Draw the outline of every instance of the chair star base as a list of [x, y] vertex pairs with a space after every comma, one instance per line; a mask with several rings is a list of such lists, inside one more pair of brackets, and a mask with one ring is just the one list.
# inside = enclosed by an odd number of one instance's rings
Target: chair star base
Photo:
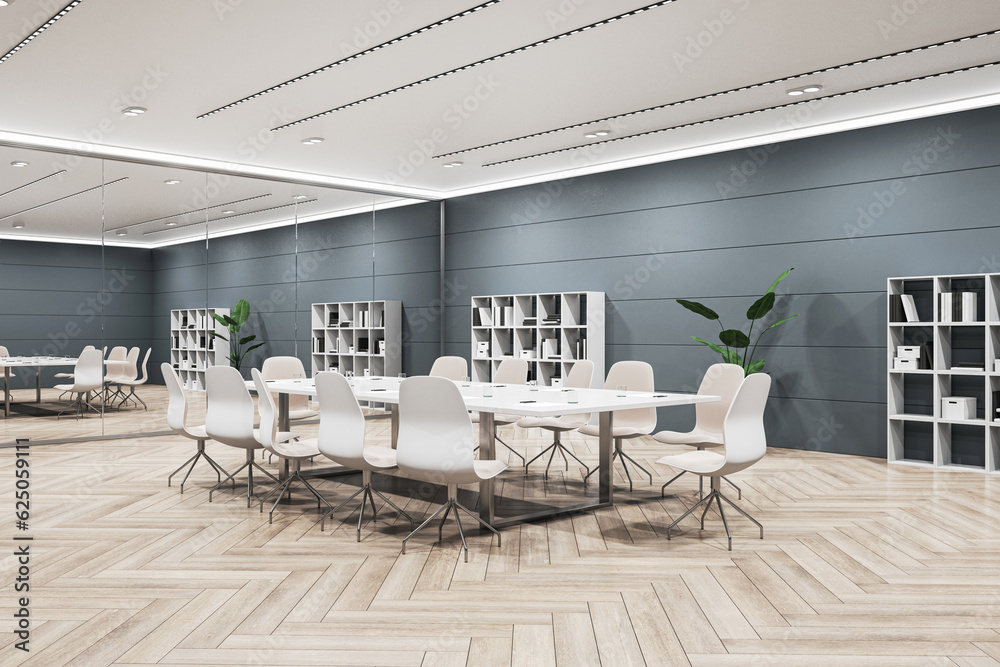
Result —
[[317, 510], [321, 511], [323, 503], [332, 509], [332, 506], [322, 495], [318, 493], [312, 485], [303, 477], [297, 468], [278, 486], [270, 490], [260, 501], [260, 512], [262, 513], [264, 504], [273, 494], [279, 493], [269, 513], [269, 524], [273, 522], [273, 513], [287, 490], [289, 493], [289, 501], [291, 497], [290, 489], [291, 485], [294, 481], [299, 481], [314, 495], [317, 500]]
[[253, 470], [256, 469], [268, 477], [276, 484], [280, 484], [279, 480], [266, 470], [253, 461], [253, 450], [247, 449], [247, 461], [235, 471], [217, 484], [209, 491], [209, 501], [212, 502], [212, 494], [220, 487], [233, 478], [233, 486], [235, 490], [235, 476], [244, 469], [248, 469], [247, 496], [247, 507], [250, 507], [253, 496]]
[[407, 536], [402, 542], [402, 554], [406, 553], [406, 541], [429, 523], [443, 511], [444, 514], [439, 525], [439, 541], [443, 541], [443, 526], [452, 510], [455, 510], [454, 516], [463, 545], [465, 562], [468, 562], [468, 548], [461, 522], [459, 516], [459, 510], [463, 511], [484, 527], [497, 536], [497, 547], [501, 548], [501, 536], [499, 532], [471, 511], [462, 505], [454, 498], [449, 498], [446, 503], [437, 510]]
[[198, 443], [198, 451], [168, 476], [168, 487], [171, 486], [172, 477], [190, 463], [190, 466], [180, 485], [182, 495], [184, 491], [184, 485], [199, 459], [204, 458], [213, 468], [217, 474], [217, 481], [221, 483], [221, 474], [229, 475], [222, 467], [209, 456], [205, 450], [205, 441], [201, 439]]
[[69, 406], [57, 414], [57, 420], [63, 414], [71, 410], [75, 407], [76, 409], [76, 417], [78, 420], [83, 412], [85, 406], [88, 411], [92, 411], [98, 414], [102, 412], [90, 403], [89, 396], [85, 399], [84, 394], [80, 393], [75, 401], [71, 402]]
[[[633, 485], [627, 462], [631, 462], [636, 467], [646, 474], [649, 478], [650, 484], [652, 484], [652, 477], [651, 473], [634, 459], [627, 454], [622, 449], [620, 439], [615, 438], [615, 449], [612, 454], [612, 470], [615, 457], [622, 456], [622, 465], [629, 482], [629, 491], [633, 491]], [[584, 479], [585, 484], [590, 476], [599, 470], [600, 466], [598, 466], [588, 472]]]
[[527, 468], [531, 463], [540, 458], [547, 452], [551, 451], [544, 475], [544, 479], [548, 479], [548, 472], [555, 454], [558, 451], [565, 463], [565, 468], [568, 472], [568, 463], [567, 454], [576, 460], [584, 469], [589, 471], [589, 468], [570, 450], [561, 443], [558, 432], [556, 432], [554, 442], [530, 460], [525, 463], [525, 474], [527, 474]]
[[[673, 482], [688, 472], [689, 471], [682, 471], [662, 485], [661, 490], [661, 497], [665, 497], [665, 488]], [[723, 476], [722, 479], [738, 491], [738, 500], [742, 500], [742, 491], [740, 487], [734, 483], [727, 477]], [[699, 498], [704, 497], [703, 488], [703, 477], [699, 477]]]
[[335, 507], [330, 509], [321, 519], [321, 531], [325, 531], [325, 519], [343, 507], [358, 495], [363, 493], [361, 503], [359, 507], [359, 515], [357, 529], [357, 541], [361, 542], [361, 529], [363, 522], [364, 512], [366, 504], [370, 502], [373, 516], [373, 521], [377, 521], [377, 511], [372, 492], [378, 495], [401, 516], [407, 518], [412, 528], [414, 521], [410, 516], [395, 504], [387, 497], [372, 486], [371, 482], [366, 480], [358, 490], [348, 498]]
[[732, 536], [724, 512], [722, 502], [723, 500], [760, 528], [760, 539], [763, 539], [763, 526], [719, 491], [720, 482], [718, 478], [712, 477], [712, 487], [710, 493], [702, 498], [675, 521], [667, 527], [667, 539], [670, 540], [670, 530], [678, 523], [689, 515], [701, 505], [705, 505], [700, 522], [702, 531], [704, 527], [704, 521], [713, 499], [715, 500], [727, 534], [728, 542], [728, 550], [732, 551]]

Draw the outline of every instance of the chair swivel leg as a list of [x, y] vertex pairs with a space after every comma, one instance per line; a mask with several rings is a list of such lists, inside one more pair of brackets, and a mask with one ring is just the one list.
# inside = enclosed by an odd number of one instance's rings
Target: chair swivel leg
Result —
[[498, 531], [457, 501], [457, 485], [448, 485], [448, 499], [444, 505], [436, 511], [419, 526], [403, 539], [402, 551], [405, 555], [406, 541], [424, 527], [440, 513], [444, 512], [439, 528], [439, 542], [443, 537], [442, 528], [450, 512], [454, 509], [454, 514], [463, 546], [465, 562], [468, 562], [468, 549], [459, 515], [459, 510], [463, 511], [475, 520], [482, 526], [497, 536], [497, 547], [501, 548], [501, 535]]
[[[652, 477], [651, 473], [634, 459], [625, 453], [622, 449], [620, 438], [615, 438], [615, 449], [612, 454], [612, 466], [615, 457], [622, 456], [622, 464], [629, 482], [629, 487], [630, 493], [633, 489], [632, 481], [627, 462], [630, 462], [648, 476], [652, 485]], [[588, 472], [584, 479], [585, 484], [591, 475], [599, 469], [599, 465]]]
[[209, 493], [209, 500], [212, 501], [212, 495], [214, 491], [234, 477], [244, 469], [248, 469], [247, 500], [247, 507], [250, 506], [253, 495], [253, 470], [255, 468], [268, 477], [277, 484], [281, 482], [270, 473], [257, 464], [254, 460], [254, 450], [247, 449], [247, 461], [235, 471], [213, 487]]
[[566, 463], [566, 470], [568, 470], [568, 461], [566, 457], [567, 454], [576, 460], [586, 471], [589, 468], [570, 450], [563, 445], [560, 440], [560, 432], [556, 431], [554, 434], [554, 442], [533, 458], [525, 463], [525, 472], [527, 475], [527, 467], [533, 462], [544, 455], [547, 452], [552, 451], [545, 471], [544, 478], [547, 479], [549, 468], [554, 457], [555, 452], [558, 451]]
[[302, 483], [311, 494], [317, 499], [317, 510], [321, 512], [322, 504], [326, 504], [332, 510], [333, 506], [320, 494], [316, 490], [301, 474], [300, 469], [300, 462], [296, 460], [294, 469], [282, 483], [269, 491], [260, 501], [260, 512], [262, 512], [264, 503], [274, 494], [277, 493], [277, 498], [271, 508], [269, 515], [269, 524], [273, 522], [273, 513], [287, 490], [290, 502], [291, 498], [291, 486], [293, 482], [298, 481]]
[[198, 440], [198, 449], [196, 453], [168, 476], [168, 487], [170, 487], [172, 478], [175, 475], [182, 469], [191, 464], [180, 485], [182, 495], [184, 491], [184, 485], [199, 459], [204, 458], [213, 468], [217, 474], [217, 481], [221, 482], [221, 474], [229, 475], [222, 467], [209, 456], [205, 450], [205, 440]]
[[519, 458], [520, 458], [522, 462], [522, 466], [526, 465], [525, 457], [511, 447], [500, 438], [499, 435], [495, 435], [495, 439], [512, 453]]
[[388, 498], [371, 485], [372, 471], [363, 471], [362, 487], [348, 498], [327, 512], [321, 519], [321, 531], [325, 530], [325, 519], [344, 506], [358, 495], [362, 493], [362, 501], [358, 518], [357, 533], [357, 542], [361, 541], [361, 529], [363, 522], [365, 505], [370, 502], [372, 507], [373, 521], [377, 521], [377, 508], [372, 493], [377, 494], [401, 516], [406, 518], [412, 527], [414, 522], [411, 517]]
[[690, 514], [698, 507], [704, 503], [705, 507], [701, 517], [701, 528], [704, 529], [704, 519], [714, 499], [727, 534], [728, 550], [732, 551], [732, 537], [722, 505], [723, 500], [756, 525], [760, 531], [760, 539], [763, 539], [763, 526], [757, 521], [720, 492], [721, 479], [712, 476], [710, 493], [702, 498], [669, 526], [667, 530], [667, 538], [670, 539], [670, 529]]

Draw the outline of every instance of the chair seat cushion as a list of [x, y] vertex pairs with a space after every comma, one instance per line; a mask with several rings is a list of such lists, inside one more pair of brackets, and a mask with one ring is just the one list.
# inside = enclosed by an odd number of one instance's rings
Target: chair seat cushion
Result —
[[366, 446], [364, 449], [364, 458], [367, 463], [374, 468], [383, 469], [383, 470], [396, 467], [396, 451], [389, 447], [383, 446]]
[[71, 384], [60, 384], [53, 387], [53, 388], [62, 392], [71, 391], [75, 385]]
[[565, 431], [572, 430], [579, 428], [586, 424], [588, 415], [566, 415], [568, 416], [550, 417], [523, 417], [516, 422], [516, 425], [521, 428], [541, 428], [551, 430]]
[[489, 479], [498, 475], [508, 468], [507, 464], [498, 460], [475, 460], [473, 463], [476, 474], [481, 479]]
[[189, 426], [185, 427], [186, 434], [196, 439], [210, 439], [206, 431], [204, 423], [203, 425]]
[[300, 460], [309, 458], [320, 455], [316, 439], [285, 440], [281, 442], [281, 436], [291, 436], [294, 434], [281, 432], [279, 435], [279, 442], [276, 442], [272, 449], [274, 453], [283, 458], [294, 460]]
[[688, 432], [666, 431], [661, 431], [653, 435], [653, 439], [659, 442], [667, 444], [675, 444], [710, 446], [716, 447], [724, 444], [723, 434], [706, 431], [697, 428]]
[[725, 462], [725, 456], [713, 451], [698, 450], [679, 454], [662, 457], [656, 463], [667, 465], [673, 468], [689, 471], [698, 474], [710, 474], [720, 469]]
[[[648, 434], [631, 427], [622, 427], [614, 426], [612, 429], [612, 435], [616, 438], [626, 438], [635, 437]], [[598, 425], [587, 424], [579, 428], [579, 432], [591, 436], [600, 436], [600, 429]]]
[[306, 419], [317, 416], [318, 411], [306, 408], [301, 408], [297, 409], [289, 409], [289, 419], [294, 420]]
[[[521, 416], [508, 414], [496, 413], [494, 416], [494, 424], [498, 426], [512, 424], [521, 419]], [[480, 423], [480, 412], [470, 412], [470, 418], [473, 424]]]

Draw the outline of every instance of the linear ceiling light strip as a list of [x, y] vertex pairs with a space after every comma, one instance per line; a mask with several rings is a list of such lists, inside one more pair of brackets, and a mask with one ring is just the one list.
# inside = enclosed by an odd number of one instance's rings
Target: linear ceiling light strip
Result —
[[271, 192], [252, 197], [193, 210], [182, 213], [169, 215], [154, 219], [126, 225], [108, 230], [109, 232], [132, 228], [160, 221], [200, 212], [217, 208], [230, 206], [266, 197], [271, 196]]
[[428, 31], [501, 2], [503, 0], [489, 0], [489, 1], [441, 20], [361, 51], [344, 58], [273, 86], [241, 99], [200, 115], [196, 119], [201, 119], [231, 108], [269, 93], [331, 69], [335, 67], [360, 58], [382, 49], [400, 42], [408, 38]]
[[[315, 198], [306, 200], [294, 202], [273, 207], [256, 210], [209, 220], [208, 222], [223, 221], [230, 220], [238, 217], [276, 210], [293, 206], [300, 204], [305, 204], [319, 201]], [[174, 231], [185, 228], [205, 224], [207, 224], [203, 222], [185, 224], [163, 229], [144, 232], [143, 236]]]
[[425, 78], [331, 109], [273, 128], [271, 131], [278, 131], [346, 109], [433, 81], [460, 72], [553, 42], [611, 23], [620, 19], [631, 17], [656, 8], [671, 4], [678, 0], [661, 0], [661, 1], [621, 14], [563, 33], [498, 54]]
[[77, 196], [101, 189], [103, 187], [128, 180], [128, 176], [123, 178], [100, 185], [81, 191], [28, 208], [19, 212], [0, 217], [0, 220], [2, 220], [29, 212], [46, 206], [64, 201]]
[[4, 193], [0, 193], [0, 197], [8, 195], [18, 191], [36, 184], [49, 178], [62, 174], [66, 172], [66, 170], [61, 170], [56, 172], [15, 188]]
[[17, 52], [28, 45], [28, 43], [37, 37], [44, 31], [50, 27], [57, 21], [82, 2], [84, 0], [73, 0], [41, 26], [36, 29], [10, 50], [2, 56], [0, 56], [0, 65], [13, 56]]
[[682, 124], [604, 140], [544, 152], [490, 163], [483, 163], [483, 167], [495, 166], [569, 151], [592, 147], [599, 144], [603, 144], [651, 135], [672, 130], [680, 129], [737, 118], [813, 102], [827, 100], [859, 93], [888, 88], [899, 85], [936, 78], [953, 74], [988, 68], [993, 66], [1000, 65], [1000, 61], [988, 63], [896, 81], [804, 100], [707, 119]]
[[582, 122], [490, 143], [458, 150], [433, 156], [435, 160], [506, 144], [597, 124], [631, 116], [665, 109], [681, 105], [754, 89], [801, 78], [813, 76], [837, 70], [928, 50], [961, 42], [1000, 34], [1000, 29], [972, 35], [856, 61], [757, 83], [646, 108]]

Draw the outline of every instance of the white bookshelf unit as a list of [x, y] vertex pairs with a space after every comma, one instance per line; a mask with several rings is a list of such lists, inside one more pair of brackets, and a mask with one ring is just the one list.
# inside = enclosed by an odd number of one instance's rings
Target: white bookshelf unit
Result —
[[[994, 473], [1000, 471], [1000, 375], [993, 361], [1000, 358], [1000, 273], [892, 278], [888, 279], [888, 383], [887, 402], [888, 424], [888, 461], [936, 468]], [[924, 363], [918, 368], [894, 369], [894, 360], [901, 346], [918, 346], [931, 345], [930, 363]], [[893, 321], [893, 299], [903, 295], [911, 297], [916, 310], [915, 321]], [[974, 398], [975, 404], [955, 415], [951, 404], [945, 414], [942, 401], [953, 397]], [[955, 292], [968, 293], [963, 313], [942, 312], [942, 299], [960, 300]]]
[[229, 315], [229, 308], [196, 308], [170, 310], [170, 363], [177, 373], [184, 389], [205, 391], [205, 372], [208, 367], [218, 365], [228, 365], [229, 348], [226, 342], [209, 335], [213, 331], [228, 336], [227, 329], [211, 317], [212, 313]]
[[333, 370], [345, 374], [350, 370], [357, 378], [366, 375], [396, 377], [402, 370], [402, 317], [400, 301], [361, 301], [357, 302], [312, 303], [311, 324], [311, 366], [313, 375], [321, 371]]
[[472, 339], [472, 381], [490, 381], [504, 358], [525, 358], [529, 363], [529, 379], [545, 386], [561, 383], [577, 359], [589, 359], [595, 363], [592, 387], [603, 387], [605, 364], [605, 294], [601, 292], [565, 292], [510, 295], [476, 296], [471, 299]]

